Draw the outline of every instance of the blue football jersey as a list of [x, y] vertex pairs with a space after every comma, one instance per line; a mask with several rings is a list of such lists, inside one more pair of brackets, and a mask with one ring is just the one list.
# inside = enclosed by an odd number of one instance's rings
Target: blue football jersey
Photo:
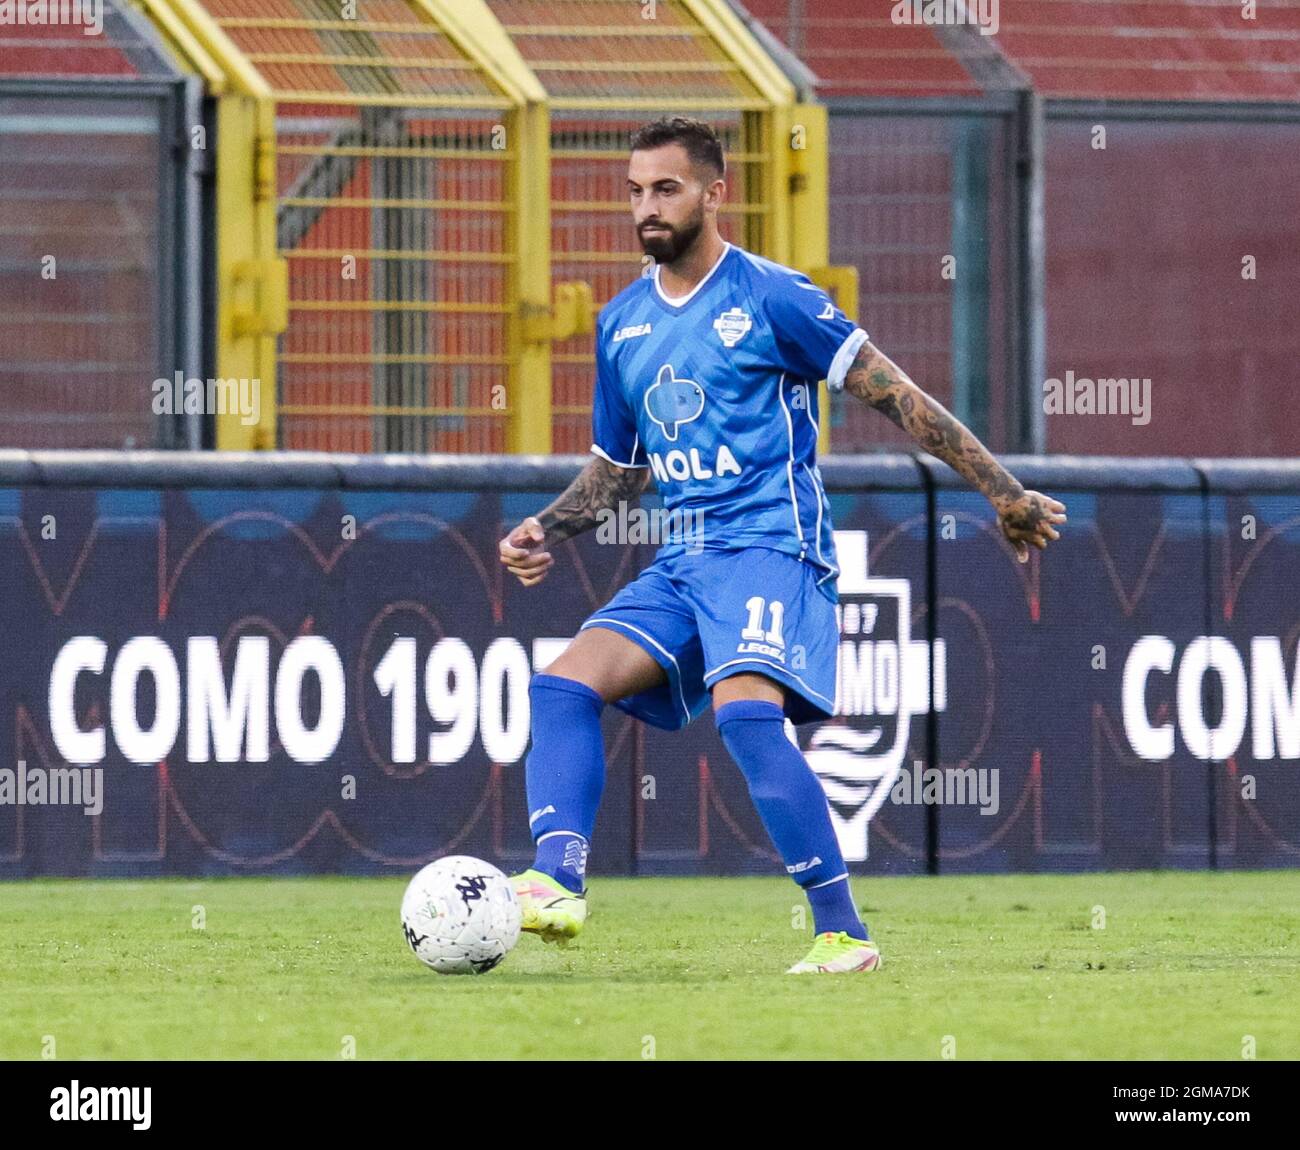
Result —
[[818, 425], [818, 380], [839, 391], [856, 354], [868, 338], [807, 276], [728, 243], [718, 262], [689, 295], [670, 299], [661, 288], [658, 268], [629, 285], [603, 308], [598, 319], [592, 451], [620, 467], [650, 467], [670, 521], [689, 528], [663, 544], [660, 555], [688, 548], [767, 546], [797, 556], [820, 569], [819, 585], [834, 598], [837, 569], [829, 508], [816, 460]]

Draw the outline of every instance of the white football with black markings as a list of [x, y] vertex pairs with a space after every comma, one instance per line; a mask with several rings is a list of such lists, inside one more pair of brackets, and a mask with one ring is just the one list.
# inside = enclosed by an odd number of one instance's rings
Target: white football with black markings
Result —
[[490, 863], [468, 856], [448, 856], [427, 865], [410, 880], [401, 904], [401, 922], [406, 941], [417, 957], [433, 970], [443, 974], [483, 974], [501, 963], [520, 938], [521, 909], [507, 875]]

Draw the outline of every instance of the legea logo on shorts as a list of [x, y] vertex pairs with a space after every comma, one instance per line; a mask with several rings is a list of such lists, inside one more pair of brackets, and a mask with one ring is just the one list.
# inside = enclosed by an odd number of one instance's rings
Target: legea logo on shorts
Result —
[[[929, 673], [927, 644], [910, 636], [910, 584], [908, 580], [868, 577], [868, 536], [864, 531], [834, 531], [840, 573], [838, 578], [840, 629], [837, 718], [818, 727], [805, 754], [826, 792], [841, 850], [847, 862], [867, 859], [867, 825], [889, 795], [905, 759], [911, 718], [926, 709]], [[942, 639], [936, 641], [936, 710], [946, 709], [945, 648]]]

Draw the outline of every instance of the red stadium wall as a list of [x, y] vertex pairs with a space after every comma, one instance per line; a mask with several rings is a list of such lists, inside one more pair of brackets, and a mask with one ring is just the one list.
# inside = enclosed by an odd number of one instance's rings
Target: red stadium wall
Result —
[[796, 53], [819, 78], [818, 93], [822, 99], [840, 96], [887, 96], [979, 95], [981, 87], [929, 27], [893, 24], [889, 18], [893, 0], [798, 0], [744, 0], [744, 7]]
[[1300, 40], [1300, 6], [1264, 0], [1256, 5], [1253, 18], [1246, 18], [1241, 0], [1179, 0], [1154, 4], [1145, 0], [1109, 0], [1104, 4], [1067, 0], [1018, 0], [1002, 4], [998, 43], [1004, 53], [1027, 74], [1036, 90], [1053, 97], [1164, 100], [1300, 101], [1300, 70], [1297, 66], [1297, 44]]
[[106, 35], [83, 35], [80, 27], [57, 28], [9, 22], [0, 27], [0, 76], [48, 77], [53, 76], [98, 77], [138, 77], [140, 73], [121, 44]]
[[[961, 366], [988, 380], [987, 442], [994, 451], [1010, 449], [1007, 428], [1008, 390], [1013, 379], [1006, 336], [1012, 188], [1007, 187], [1005, 141], [997, 118], [963, 125], [953, 117], [837, 114], [831, 119], [831, 261], [859, 269], [859, 320], [871, 336], [926, 390], [952, 409], [959, 405], [954, 395], [954, 281], [942, 277], [943, 260], [954, 252], [956, 153], [962, 133], [980, 127], [984, 144], [971, 149], [975, 163], [984, 165], [988, 180], [986, 205], [980, 217], [969, 222], [986, 239], [988, 291], [985, 363], [969, 361]], [[833, 403], [832, 444], [837, 451], [907, 450], [913, 445], [909, 436], [857, 401], [847, 400]]]
[[[0, 447], [77, 448], [152, 446], [155, 435], [151, 383], [160, 373], [157, 295], [159, 288], [159, 135], [143, 126], [157, 121], [156, 105], [143, 100], [103, 101], [88, 97], [0, 96], [0, 114], [16, 124], [0, 136], [0, 399], [5, 417], [0, 423]], [[37, 127], [55, 117], [84, 122], [81, 128]]]
[[[1129, 455], [1172, 454], [1295, 456], [1300, 425], [1300, 265], [1291, 257], [1300, 210], [1300, 124], [1108, 122], [1104, 151], [1091, 146], [1092, 120], [1052, 120], [1046, 133], [1047, 377], [1150, 378], [1151, 420], [1138, 426], [1123, 416], [1052, 415], [1046, 418], [1049, 451]], [[1243, 279], [1243, 259], [1255, 257], [1255, 279]]]
[[1297, 65], [1297, 44], [1300, 40], [1300, 5], [1263, 0], [1247, 20], [1240, 0], [1108, 0], [1103, 4], [1072, 0], [1017, 0], [997, 4], [997, 35], [953, 36], [950, 30], [894, 24], [889, 17], [897, 0], [740, 0], [744, 7], [784, 42], [818, 75], [821, 98], [851, 95], [979, 95], [983, 89], [962, 61], [996, 55], [1021, 72], [1037, 92], [1049, 97], [1172, 100], [1300, 101], [1300, 69]]
[[[1123, 416], [1048, 415], [1045, 445], [1050, 452], [1293, 456], [1300, 419], [1300, 265], [1281, 254], [1293, 250], [1300, 213], [1300, 118], [1252, 121], [1206, 106], [1203, 120], [1189, 121], [1186, 107], [1195, 101], [1300, 103], [1300, 6], [1260, 6], [1255, 20], [1243, 19], [1240, 4], [1112, 2], [1104, 5], [1038, 0], [999, 5], [999, 31], [993, 38], [891, 24], [889, 0], [744, 0], [744, 5], [817, 74], [819, 98], [898, 96], [898, 113], [845, 113], [832, 117], [832, 257], [861, 269], [861, 323], [930, 391], [948, 403], [952, 394], [951, 311], [927, 261], [944, 245], [951, 213], [951, 158], [945, 140], [906, 115], [910, 97], [969, 96], [976, 105], [984, 94], [973, 65], [982, 46], [1002, 57], [1002, 76], [1019, 74], [1045, 99], [1049, 117], [1045, 132], [1046, 379], [1150, 378], [1152, 419], [1140, 425]], [[858, 411], [842, 411], [834, 443], [842, 451], [905, 443], [893, 428], [878, 428]], [[1067, 120], [1054, 114], [1066, 99], [1152, 101], [1139, 118], [1130, 104], [1116, 104], [1114, 114]], [[999, 297], [996, 230], [1009, 204], [992, 199], [989, 211], [991, 300]], [[990, 347], [990, 445], [1000, 449], [999, 362]], [[908, 164], [863, 141], [892, 134], [906, 135], [915, 155]], [[1093, 148], [1093, 124], [1106, 126], [1106, 148]], [[1256, 260], [1255, 279], [1243, 278], [1243, 259]]]
[[[0, 447], [53, 449], [151, 447], [157, 438], [151, 382], [170, 368], [162, 363], [158, 308], [165, 273], [160, 260], [160, 218], [167, 211], [157, 173], [173, 149], [162, 137], [162, 105], [156, 97], [131, 93], [131, 81], [171, 76], [168, 64], [107, 4], [99, 35], [79, 23], [52, 26], [18, 23], [13, 14], [0, 25], [0, 80], [55, 79], [54, 93], [15, 91], [0, 97], [0, 257]], [[76, 81], [122, 81], [114, 100], [76, 87]], [[72, 81], [60, 92], [57, 80]]]

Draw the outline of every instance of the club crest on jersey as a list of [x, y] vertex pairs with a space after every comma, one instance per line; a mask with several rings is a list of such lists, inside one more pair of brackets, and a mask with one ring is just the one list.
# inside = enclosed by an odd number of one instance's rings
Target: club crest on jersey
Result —
[[724, 345], [729, 349], [734, 348], [752, 328], [753, 324], [750, 316], [738, 307], [734, 307], [722, 313], [714, 322], [713, 327], [718, 333]]
[[660, 369], [656, 380], [645, 393], [644, 402], [645, 408], [652, 421], [658, 425], [668, 441], [677, 441], [680, 425], [696, 420], [703, 411], [705, 402], [703, 389], [693, 380], [676, 377], [673, 365], [665, 364]]
[[646, 322], [645, 324], [637, 325], [621, 328], [614, 334], [612, 342], [616, 343], [650, 334], [652, 331], [652, 324]]

